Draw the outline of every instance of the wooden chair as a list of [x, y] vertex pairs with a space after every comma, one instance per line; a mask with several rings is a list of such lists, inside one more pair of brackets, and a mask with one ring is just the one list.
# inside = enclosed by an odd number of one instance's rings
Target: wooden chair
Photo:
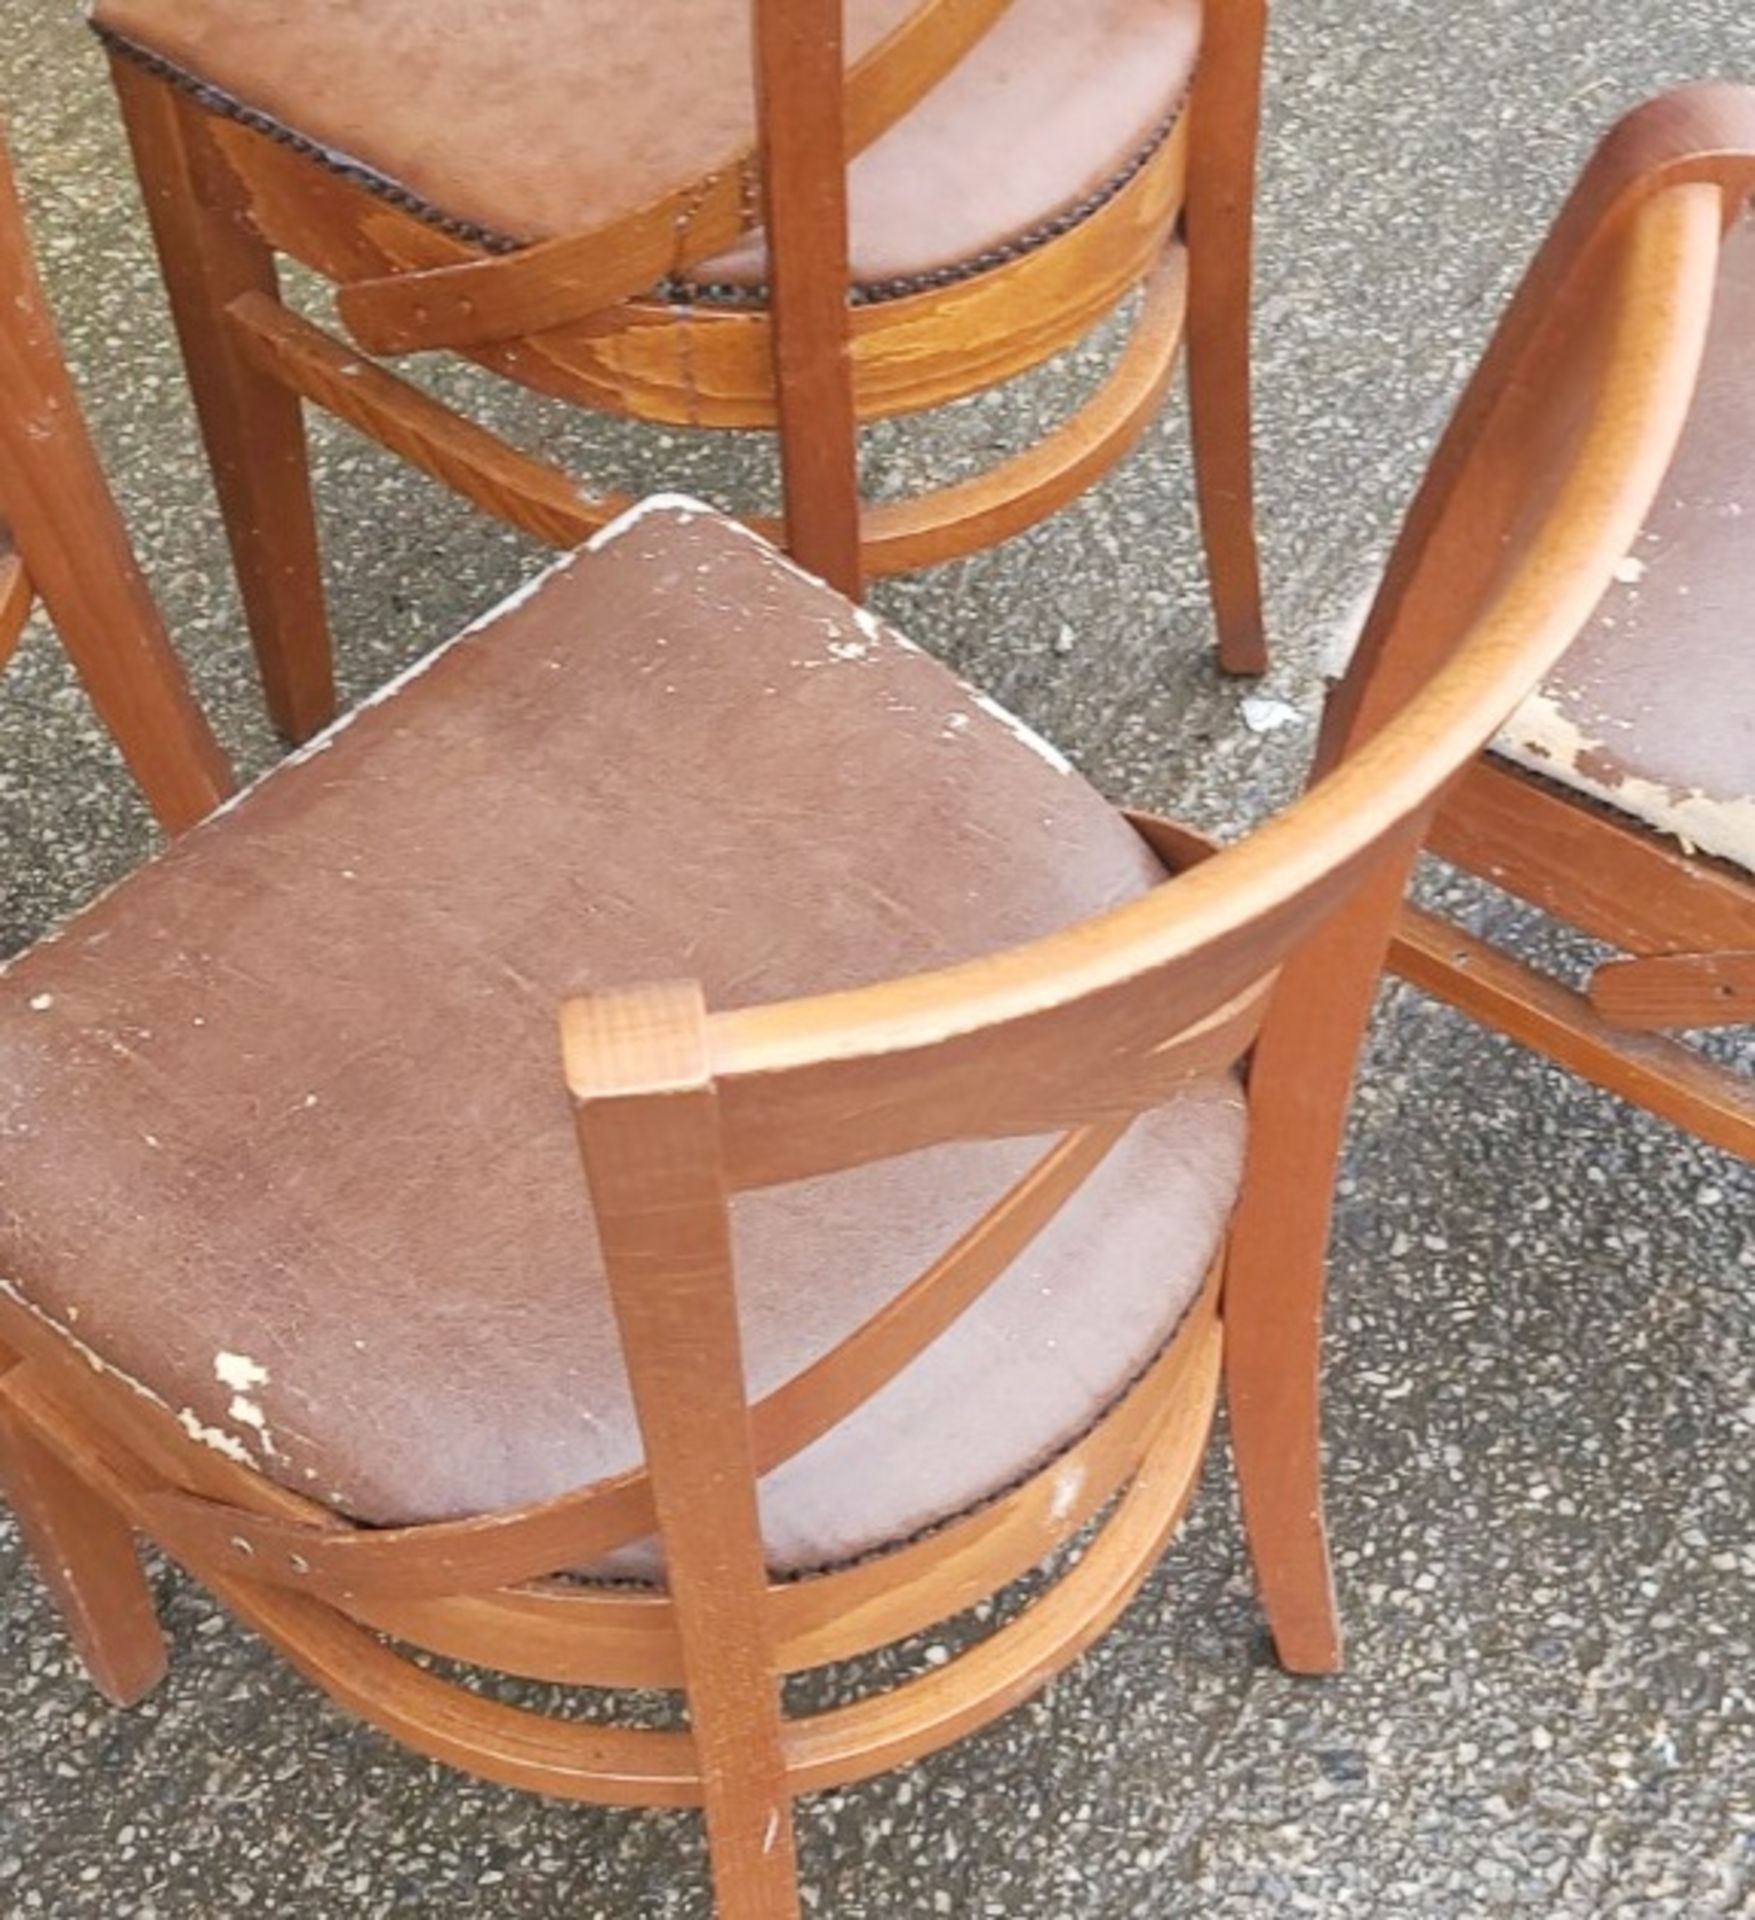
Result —
[[[477, 0], [380, 0], [375, 6], [287, 8], [275, 0], [98, 0], [93, 18], [110, 49], [274, 719], [295, 740], [328, 721], [335, 701], [299, 400], [314, 401], [484, 508], [542, 540], [570, 548], [625, 510], [630, 499], [526, 456], [368, 357], [443, 348], [562, 402], [668, 426], [778, 429], [787, 545], [802, 563], [857, 599], [865, 576], [920, 569], [1007, 539], [1080, 494], [1127, 452], [1153, 416], [1172, 373], [1187, 302], [1196, 465], [1224, 666], [1252, 674], [1265, 665], [1252, 512], [1248, 326], [1254, 157], [1265, 0], [849, 0], [800, 0], [618, 0], [583, 25], [572, 0], [486, 7]], [[1132, 335], [1099, 393], [1037, 443], [977, 478], [862, 510], [855, 465], [858, 424], [935, 407], [1009, 380], [1080, 338], [1138, 288]], [[275, 255], [301, 261], [335, 284], [351, 346], [281, 304]]]
[[[1547, 680], [1449, 796], [1433, 824], [1431, 851], [1611, 948], [1581, 992], [1427, 910], [1406, 908], [1392, 964], [1409, 980], [1567, 1067], [1732, 1152], [1755, 1159], [1755, 1081], [1668, 1033], [1746, 1027], [1755, 1019], [1755, 647], [1746, 595], [1755, 584], [1755, 213], [1728, 194], [1729, 231], [1723, 251], [1711, 334], [1684, 438], [1656, 503], [1592, 620]], [[1755, 150], [1755, 120], [1735, 97], [1724, 108], [1725, 147], [1740, 154]], [[1403, 578], [1379, 604], [1382, 618], [1423, 586]], [[1452, 449], [1445, 447], [1433, 472], [1442, 476]]]
[[[720, 1912], [765, 1920], [797, 1912], [790, 1803], [933, 1750], [1020, 1702], [1107, 1627], [1154, 1564], [1193, 1488], [1222, 1376], [1258, 1581], [1283, 1660], [1316, 1672], [1339, 1660], [1317, 1473], [1317, 1359], [1324, 1251], [1346, 1088], [1403, 883], [1440, 793], [1569, 643], [1639, 525], [1675, 444], [1705, 336], [1729, 164], [1704, 138], [1628, 185], [1620, 145], [1593, 172], [1535, 273], [1546, 300], [1501, 337], [1467, 402], [1468, 442], [1410, 536], [1449, 566], [1451, 593], [1375, 634], [1336, 702], [1329, 773], [1291, 810], [1223, 852], [1164, 820], [1116, 814], [1028, 730], [736, 524], [674, 499], [634, 512], [0, 974], [1, 1442], [18, 1513], [98, 1683], [120, 1700], [149, 1685], [164, 1658], [129, 1537], [143, 1531], [335, 1698], [417, 1748], [500, 1781], [592, 1802], [705, 1807]], [[962, 1612], [1089, 1529], [1030, 1608], [950, 1662], [811, 1717], [783, 1712], [779, 1676], [846, 1660]], [[681, 1691], [684, 1728], [546, 1716], [408, 1653], [567, 1684]], [[1643, 133], [1713, 128], [1715, 94]]]
[[231, 790], [231, 770], [191, 696], [106, 484], [60, 351], [54, 321], [35, 268], [8, 155], [0, 140], [0, 671], [10, 662], [34, 605], [42, 601], [96, 710], [115, 740], [160, 824], [173, 833], [192, 825]]

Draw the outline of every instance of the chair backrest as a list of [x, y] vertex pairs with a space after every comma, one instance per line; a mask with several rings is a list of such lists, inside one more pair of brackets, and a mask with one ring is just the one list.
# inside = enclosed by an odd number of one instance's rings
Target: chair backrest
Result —
[[12, 563], [0, 585], [0, 668], [33, 596], [41, 597], [100, 716], [116, 741], [161, 824], [172, 833], [195, 824], [232, 789], [231, 769], [190, 694], [102, 473], [60, 350], [54, 320], [36, 270], [7, 149], [0, 137], [0, 512]]
[[[1625, 124], [1602, 148], [1537, 260], [1457, 414], [1416, 502], [1359, 652], [1329, 711], [1316, 783], [1287, 813], [1138, 901], [1034, 944], [939, 972], [783, 1005], [710, 1012], [687, 985], [587, 998], [563, 1011], [565, 1063], [678, 1606], [763, 1579], [753, 1481], [776, 1458], [752, 1450], [738, 1341], [727, 1199], [734, 1191], [801, 1179], [954, 1138], [1063, 1134], [1097, 1147], [1190, 1076], [1218, 1071], [1251, 1054], [1252, 1135], [1303, 1123], [1337, 1138], [1353, 1054], [1406, 873], [1440, 793], [1549, 669], [1587, 617], [1639, 527], [1677, 441], [1700, 362], [1726, 209], [1746, 196], [1755, 146], [1755, 94], [1707, 87], [1663, 100]], [[919, 1346], [860, 1332], [843, 1348], [829, 1424], [882, 1385]], [[931, 1339], [940, 1323], [923, 1309], [913, 1332]], [[797, 1445], [823, 1429], [815, 1417], [798, 1423]]]

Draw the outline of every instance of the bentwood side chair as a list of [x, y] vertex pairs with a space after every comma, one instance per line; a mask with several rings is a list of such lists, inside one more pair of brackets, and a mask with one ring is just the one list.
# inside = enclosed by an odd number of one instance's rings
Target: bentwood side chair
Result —
[[[572, 0], [387, 0], [360, 6], [286, 6], [282, 0], [97, 0], [92, 16], [112, 59], [274, 720], [298, 740], [330, 719], [335, 699], [299, 400], [322, 406], [494, 514], [559, 547], [573, 547], [631, 504], [626, 496], [528, 457], [379, 362], [422, 349], [460, 353], [524, 387], [587, 409], [672, 427], [777, 429], [783, 468], [784, 523], [755, 518], [808, 568], [857, 599], [865, 577], [923, 568], [1007, 539], [1080, 494], [1129, 450], [1159, 408], [1187, 322], [1197, 479], [1224, 666], [1255, 673], [1265, 665], [1253, 523], [1249, 383], [1250, 236], [1265, 0], [613, 0], [583, 13]], [[859, 423], [935, 408], [1017, 376], [1080, 338], [1138, 290], [1130, 338], [1097, 393], [1035, 443], [976, 478], [862, 508], [855, 463]], [[280, 301], [276, 255], [301, 261], [336, 286], [346, 342]]]
[[[1110, 1625], [1157, 1559], [1192, 1491], [1222, 1378], [1259, 1587], [1284, 1661], [1326, 1672], [1340, 1657], [1317, 1475], [1317, 1366], [1325, 1245], [1347, 1085], [1405, 879], [1440, 793], [1563, 653], [1640, 525], [1676, 441], [1705, 336], [1725, 198], [1744, 172], [1709, 144], [1625, 192], [1618, 147], [1591, 174], [1535, 271], [1561, 315], [1502, 335], [1464, 404], [1470, 431], [1412, 537], [1445, 561], [1450, 591], [1377, 633], [1337, 698], [1329, 771], [1294, 808], [1223, 851], [1166, 821], [1114, 812], [1050, 746], [743, 527], [675, 498], [635, 510], [0, 973], [0, 1452], [19, 1517], [98, 1682], [120, 1700], [150, 1685], [164, 1657], [130, 1539], [146, 1534], [332, 1696], [420, 1750], [506, 1783], [587, 1801], [705, 1808], [719, 1912], [733, 1920], [796, 1915], [793, 1800], [923, 1755], [1022, 1701]], [[960, 1614], [1085, 1532], [1031, 1606], [952, 1661], [812, 1716], [783, 1709], [781, 1676], [845, 1661]], [[683, 1728], [552, 1716], [410, 1656], [561, 1684], [681, 1692]]]
[[[1755, 1024], [1755, 393], [1755, 213], [1731, 202], [1709, 343], [1682, 443], [1654, 506], [1592, 622], [1438, 812], [1431, 851], [1608, 946], [1581, 991], [1432, 913], [1408, 907], [1392, 962], [1408, 979], [1597, 1083], [1733, 1152], [1755, 1159], [1755, 1081], [1680, 1037], [1689, 1030], [1725, 1032]], [[1726, 121], [1738, 145], [1755, 145], [1755, 125], [1739, 106]]]
[[139, 569], [95, 454], [61, 351], [51, 311], [34, 265], [9, 158], [0, 141], [0, 672], [10, 663], [34, 605], [43, 604], [86, 690], [162, 827], [173, 833], [191, 825], [231, 791], [232, 773], [190, 692]]

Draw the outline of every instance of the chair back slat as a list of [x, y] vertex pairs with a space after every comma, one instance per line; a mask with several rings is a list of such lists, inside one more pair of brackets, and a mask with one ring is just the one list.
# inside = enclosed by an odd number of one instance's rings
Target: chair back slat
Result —
[[752, 1412], [757, 1472], [768, 1473], [837, 1425], [886, 1386], [952, 1324], [1022, 1255], [1096, 1172], [1128, 1128], [1124, 1120], [1076, 1130], [1057, 1143], [908, 1287], [829, 1351], [769, 1395]]
[[861, 1053], [769, 1068], [764, 1044], [761, 1066], [742, 1067], [748, 1032], [736, 1015], [713, 1021], [713, 1055], [720, 1091], [727, 1184], [740, 1191], [825, 1174], [953, 1139], [1024, 1137], [1131, 1118], [1167, 1099], [1184, 1083], [1226, 1072], [1244, 1058], [1265, 1014], [1274, 969], [1296, 934], [1259, 927], [1165, 981], [1163, 993], [1141, 992], [1130, 980], [957, 1033], [923, 1021], [923, 1030]]
[[[139, 1497], [157, 1539], [198, 1559], [226, 1558], [228, 1549], [245, 1549], [256, 1577], [348, 1600], [439, 1595], [507, 1586], [611, 1553], [649, 1535], [657, 1522], [647, 1473], [639, 1468], [537, 1507], [480, 1521], [431, 1524], [407, 1530], [347, 1528], [325, 1516], [242, 1514], [234, 1507], [180, 1493], [143, 1489]], [[1021, 1255], [1102, 1164], [1126, 1126], [1115, 1123], [1071, 1133], [1052, 1147], [905, 1290], [833, 1348], [750, 1407], [749, 1442], [755, 1474], [766, 1474], [788, 1460], [871, 1398], [950, 1325]], [[36, 1382], [16, 1373], [0, 1389], [22, 1393]]]

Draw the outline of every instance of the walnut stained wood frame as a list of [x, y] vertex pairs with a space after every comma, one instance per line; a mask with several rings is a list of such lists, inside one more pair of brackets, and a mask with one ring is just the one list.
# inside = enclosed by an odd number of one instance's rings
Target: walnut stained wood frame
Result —
[[[394, 151], [362, 163], [371, 128], [303, 126], [300, 108], [348, 58], [265, 20], [243, 53], [239, 31], [167, 0], [102, 0], [93, 17], [107, 40], [275, 722], [303, 740], [332, 716], [334, 696], [299, 401], [318, 404], [485, 509], [542, 540], [573, 547], [632, 503], [522, 453], [378, 362], [417, 350], [455, 351], [541, 394], [614, 415], [675, 426], [777, 429], [782, 457], [784, 521], [751, 520], [853, 598], [867, 576], [924, 568], [1005, 540], [1074, 499], [1131, 450], [1163, 399], [1187, 320], [1196, 475], [1223, 666], [1247, 674], [1265, 667], [1253, 510], [1249, 375], [1250, 245], [1265, 0], [917, 0], [852, 0], [844, 87], [842, 0], [750, 0], [758, 111], [745, 144], [646, 200], [608, 201], [600, 224], [515, 247], [400, 180]], [[958, 116], [977, 121], [1008, 67], [1055, 73], [1071, 41], [1067, 87], [1122, 87], [1154, 40], [1184, 71], [1158, 122], [1093, 185], [1084, 172], [971, 239], [967, 254], [883, 278], [883, 258], [856, 283], [848, 250], [847, 162], [888, 141], [884, 179], [909, 168], [928, 181]], [[855, 464], [858, 424], [939, 406], [1013, 378], [1078, 340], [1135, 290], [1140, 296], [1129, 340], [1100, 389], [1039, 441], [978, 477], [892, 501], [861, 505]], [[281, 303], [274, 257], [296, 259], [334, 283], [351, 345]], [[678, 68], [663, 14], [633, 7], [611, 37], [657, 43], [638, 75], [661, 118]], [[980, 205], [983, 186], [1025, 159], [1015, 143], [1057, 137], [1028, 125], [939, 195]], [[479, 25], [432, 23], [434, 37], [501, 34], [478, 8]], [[570, 31], [553, 7], [512, 39]], [[923, 104], [935, 114], [918, 160], [906, 153]], [[771, 267], [744, 257], [758, 222], [768, 235]], [[723, 4], [687, 34], [711, 48]], [[1096, 99], [1085, 113], [1084, 144], [1107, 109]], [[302, 93], [289, 79], [301, 59], [316, 66]], [[751, 90], [734, 62], [718, 89]]]
[[[1727, 238], [1705, 371], [1663, 500], [1637, 542], [1591, 632], [1578, 644], [1527, 731], [1515, 728], [1460, 779], [1436, 814], [1430, 852], [1610, 948], [1577, 989], [1432, 912], [1409, 904], [1401, 919], [1390, 962], [1405, 979], [1593, 1082], [1728, 1151], [1755, 1160], [1755, 1081], [1686, 1040], [1685, 1033], [1748, 1027], [1755, 1015], [1755, 843], [1735, 822], [1755, 818], [1755, 649], [1749, 647], [1742, 588], [1747, 503], [1755, 498], [1755, 462], [1745, 433], [1755, 361], [1749, 342], [1755, 318], [1755, 234], [1742, 159], [1755, 144], [1755, 126], [1740, 95], [1721, 96]], [[1443, 556], [1417, 550], [1387, 581], [1377, 620], [1446, 590]], [[1670, 728], [1683, 738], [1644, 776], [1640, 742], [1655, 712], [1677, 715]], [[1581, 692], [1598, 702], [1597, 747], [1567, 716]], [[1554, 290], [1539, 284], [1523, 294], [1517, 323], [1531, 326]], [[1675, 107], [1683, 165], [1696, 130], [1691, 97]], [[1426, 485], [1436, 498], [1459, 452], [1446, 441]], [[1709, 728], [1726, 741], [1716, 760], [1700, 752]], [[1644, 554], [1659, 560], [1662, 597], [1657, 596]], [[1649, 190], [1642, 172], [1630, 174], [1629, 194]]]
[[[1117, 907], [1019, 946], [887, 982], [735, 1009], [680, 983], [572, 996], [562, 1007], [555, 1098], [568, 1094], [644, 1454], [636, 1469], [524, 1508], [406, 1526], [364, 1525], [169, 1408], [105, 1357], [102, 1313], [68, 1326], [31, 1298], [24, 1246], [0, 1295], [0, 1462], [35, 1555], [99, 1684], [121, 1701], [149, 1686], [163, 1658], [129, 1533], [143, 1531], [336, 1699], [420, 1750], [500, 1781], [581, 1801], [704, 1808], [720, 1914], [767, 1920], [799, 1911], [790, 1809], [797, 1796], [911, 1760], [990, 1720], [1030, 1694], [1110, 1625], [1158, 1559], [1191, 1492], [1222, 1380], [1259, 1589], [1282, 1657], [1295, 1670], [1330, 1671], [1340, 1656], [1317, 1473], [1317, 1373], [1325, 1248], [1347, 1085], [1405, 879], [1442, 791], [1567, 647], [1642, 520], [1679, 434], [1703, 345], [1725, 205], [1745, 189], [1750, 96], [1719, 88], [1669, 100], [1629, 122], [1588, 173], [1464, 402], [1445, 489], [1424, 496], [1407, 538], [1448, 563], [1449, 590], [1377, 624], [1331, 709], [1324, 774], [1300, 803], [1231, 848], [1142, 816], [1136, 832], [1171, 878]], [[1247, 1064], [1248, 1151], [1221, 1255], [1165, 1345], [1072, 1444], [970, 1507], [847, 1563], [790, 1578], [771, 1572], [757, 1485], [936, 1348], [1137, 1127], [1195, 1085]], [[942, 1256], [803, 1370], [757, 1394], [747, 1379], [734, 1201], [966, 1141], [1059, 1137]], [[944, 1666], [814, 1716], [783, 1712], [779, 1678], [892, 1642], [970, 1607], [1092, 1525], [1084, 1550], [1019, 1617]], [[431, 676], [392, 691], [131, 884], [223, 847], [293, 791], [368, 777]], [[660, 1730], [550, 1716], [488, 1696], [408, 1656], [409, 1651], [580, 1686], [679, 1688], [687, 1728]], [[712, 600], [726, 524], [674, 506], [625, 521], [578, 578], [615, 580], [618, 562]], [[92, 992], [78, 923], [0, 977], [0, 1045], [16, 1047], [55, 980]], [[666, 1578], [650, 1588], [592, 1585], [574, 1571], [657, 1531]], [[764, 560], [751, 585], [874, 647], [875, 632]], [[431, 1099], [449, 1099], [458, 1032], [444, 1019], [426, 1023]], [[506, 612], [475, 643], [473, 672], [510, 644], [529, 614]], [[219, 1372], [243, 1394], [262, 1370], [226, 1352]], [[260, 1408], [242, 1397], [233, 1410], [260, 1437]], [[101, 910], [126, 915], [126, 885]]]
[[139, 569], [102, 473], [60, 350], [55, 325], [33, 260], [9, 157], [0, 143], [0, 672], [11, 659], [35, 603], [44, 605], [93, 705], [116, 742], [159, 823], [172, 834], [194, 824], [232, 790], [231, 769], [194, 701]]

